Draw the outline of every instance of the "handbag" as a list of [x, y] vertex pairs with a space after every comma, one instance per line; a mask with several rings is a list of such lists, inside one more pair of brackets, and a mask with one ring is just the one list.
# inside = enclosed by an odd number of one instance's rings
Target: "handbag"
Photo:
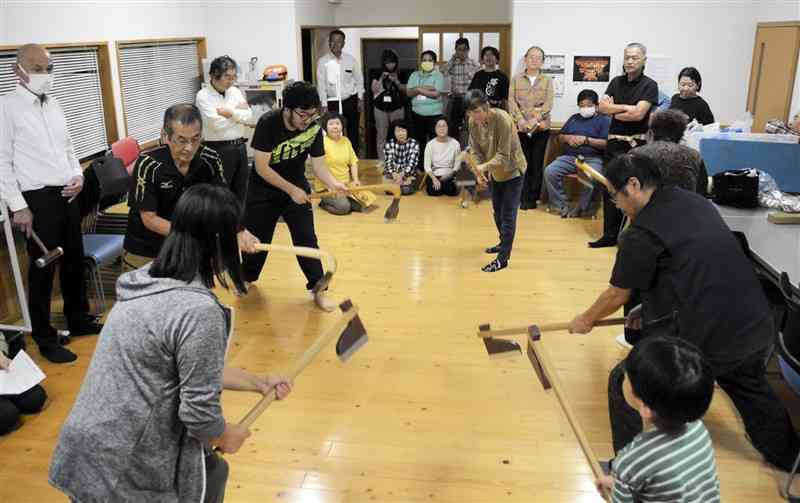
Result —
[[759, 178], [757, 170], [753, 169], [742, 169], [740, 170], [731, 170], [718, 173], [713, 176], [713, 200], [716, 204], [741, 208], [754, 208], [758, 207], [758, 198]]

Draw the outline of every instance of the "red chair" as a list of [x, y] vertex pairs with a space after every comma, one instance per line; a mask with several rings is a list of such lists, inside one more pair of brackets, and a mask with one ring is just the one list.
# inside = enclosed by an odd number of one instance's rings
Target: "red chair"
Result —
[[140, 148], [137, 140], [132, 137], [127, 137], [119, 140], [112, 144], [111, 148], [113, 156], [121, 160], [125, 166], [129, 175], [132, 175], [134, 164], [140, 153]]

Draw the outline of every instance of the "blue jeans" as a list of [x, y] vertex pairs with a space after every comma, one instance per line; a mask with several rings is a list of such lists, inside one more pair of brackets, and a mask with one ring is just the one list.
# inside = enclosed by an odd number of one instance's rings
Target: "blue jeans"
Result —
[[491, 184], [492, 194], [492, 200], [495, 224], [500, 235], [500, 251], [497, 258], [500, 262], [507, 262], [510, 258], [514, 238], [516, 229], [516, 221], [520, 203], [520, 199], [523, 183], [523, 176], [518, 177], [502, 182], [492, 180]]
[[[545, 169], [544, 176], [551, 205], [559, 210], [567, 208], [567, 197], [563, 181], [565, 176], [576, 173], [578, 169], [575, 163], [576, 157], [572, 155], [561, 155], [548, 165]], [[589, 209], [594, 190], [584, 189], [579, 202], [579, 208], [581, 212], [585, 212]], [[585, 162], [602, 174], [603, 166], [602, 157], [585, 157]]]

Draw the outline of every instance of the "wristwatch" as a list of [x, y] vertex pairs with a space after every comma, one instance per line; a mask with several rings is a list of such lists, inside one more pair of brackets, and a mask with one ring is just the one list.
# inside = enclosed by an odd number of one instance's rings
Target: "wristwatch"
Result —
[[590, 137], [586, 136], [585, 135], [583, 145], [589, 145], [589, 138]]

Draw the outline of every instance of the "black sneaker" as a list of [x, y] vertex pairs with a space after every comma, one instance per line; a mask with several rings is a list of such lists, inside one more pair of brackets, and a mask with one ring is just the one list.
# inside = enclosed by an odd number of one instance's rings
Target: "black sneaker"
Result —
[[593, 242], [589, 242], [588, 245], [591, 248], [597, 248], [612, 247], [617, 245], [617, 240], [613, 238], [603, 236], [598, 240]]
[[99, 334], [103, 327], [103, 324], [98, 323], [95, 321], [88, 321], [69, 327], [69, 332], [71, 337], [87, 335], [94, 335]]
[[496, 254], [500, 252], [501, 248], [500, 244], [493, 246], [485, 249], [485, 253], [490, 254]]
[[498, 259], [495, 259], [483, 267], [482, 266], [482, 271], [487, 272], [495, 272], [505, 268], [508, 266], [508, 262], [502, 262]]
[[44, 346], [40, 347], [40, 354], [49, 361], [57, 364], [73, 362], [77, 359], [77, 355], [61, 346], [54, 344], [55, 345]]

